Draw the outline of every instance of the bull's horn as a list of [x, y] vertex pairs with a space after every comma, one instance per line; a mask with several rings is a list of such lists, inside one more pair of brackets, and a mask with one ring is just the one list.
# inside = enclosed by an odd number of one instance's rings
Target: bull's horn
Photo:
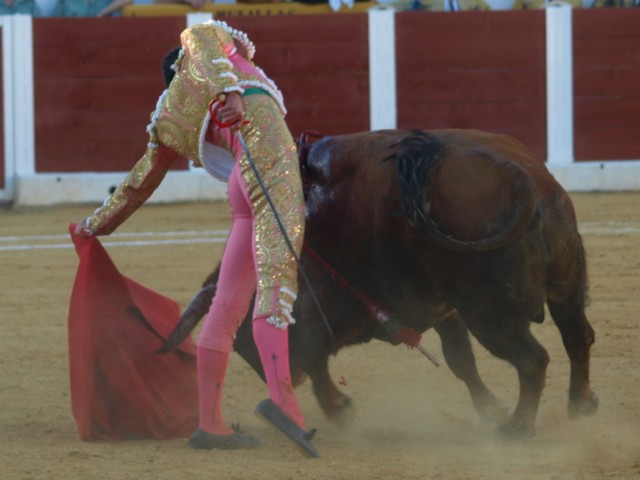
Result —
[[170, 335], [159, 350], [155, 353], [161, 354], [173, 352], [190, 334], [198, 323], [207, 312], [211, 304], [211, 302], [216, 290], [216, 284], [209, 284], [202, 288], [193, 298], [186, 308]]

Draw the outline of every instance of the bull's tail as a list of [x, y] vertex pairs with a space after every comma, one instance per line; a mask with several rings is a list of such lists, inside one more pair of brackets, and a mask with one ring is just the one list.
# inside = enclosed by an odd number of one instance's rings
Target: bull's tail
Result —
[[208, 310], [216, 290], [216, 283], [205, 284], [201, 290], [195, 295], [184, 311], [170, 335], [156, 353], [162, 354], [174, 351], [190, 334]]
[[527, 172], [515, 163], [509, 166], [514, 168], [513, 189], [521, 194], [521, 201], [514, 205], [514, 211], [508, 223], [496, 233], [484, 238], [469, 240], [458, 239], [443, 232], [432, 218], [431, 211], [431, 193], [435, 186], [436, 173], [445, 161], [444, 145], [438, 139], [426, 132], [414, 131], [397, 144], [397, 153], [392, 156], [396, 161], [396, 167], [402, 193], [401, 201], [404, 213], [410, 223], [420, 234], [433, 243], [449, 250], [466, 253], [480, 252], [494, 250], [508, 245], [521, 235], [534, 216], [536, 206], [533, 181]]

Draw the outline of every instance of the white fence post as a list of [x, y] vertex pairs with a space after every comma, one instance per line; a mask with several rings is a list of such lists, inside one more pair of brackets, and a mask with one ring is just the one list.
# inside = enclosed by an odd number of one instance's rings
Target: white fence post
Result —
[[572, 29], [572, 9], [570, 5], [561, 3], [550, 3], [546, 8], [546, 54], [547, 120], [547, 164], [566, 165], [574, 163], [573, 101], [573, 74]]
[[33, 55], [32, 17], [28, 15], [15, 15], [13, 19], [13, 39], [12, 43], [13, 55], [13, 69], [14, 111], [13, 110], [15, 157], [15, 172], [17, 176], [31, 175], [35, 174], [35, 133]]
[[13, 15], [0, 17], [2, 28], [3, 50], [3, 68], [4, 136], [5, 148], [4, 155], [6, 188], [0, 191], [0, 200], [7, 201], [13, 200], [17, 194], [16, 177], [23, 175], [33, 175], [35, 171], [34, 83], [33, 78], [33, 54], [32, 17], [28, 15]]
[[186, 24], [187, 28], [193, 26], [197, 24], [204, 23], [209, 20], [213, 19], [213, 14], [205, 12], [194, 12], [190, 13], [187, 13], [186, 17]]
[[0, 201], [5, 202], [12, 201], [14, 196], [14, 178], [15, 174], [14, 159], [14, 140], [13, 103], [14, 99], [13, 84], [13, 46], [12, 38], [13, 16], [0, 16], [0, 25], [2, 37], [2, 43], [3, 49], [2, 53], [3, 87], [1, 94], [3, 95], [3, 128], [4, 150], [3, 154], [4, 160], [4, 169], [5, 187], [0, 189]]
[[395, 129], [397, 125], [396, 65], [395, 10], [383, 7], [370, 9], [368, 13], [369, 63], [370, 111], [370, 130]]

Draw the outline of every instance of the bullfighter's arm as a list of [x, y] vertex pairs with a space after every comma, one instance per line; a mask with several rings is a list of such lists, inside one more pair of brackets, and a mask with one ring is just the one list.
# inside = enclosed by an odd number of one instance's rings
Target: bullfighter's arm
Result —
[[160, 184], [172, 163], [178, 155], [162, 145], [149, 145], [143, 156], [135, 165], [123, 181], [101, 207], [96, 210], [93, 215], [86, 220], [86, 225], [94, 235], [107, 235], [112, 232], [146, 201]]
[[236, 49], [234, 41], [230, 34], [222, 28], [214, 25], [198, 24], [182, 32], [181, 41], [185, 54], [188, 59], [187, 63], [184, 67], [191, 69], [190, 74], [197, 78], [205, 79], [211, 98], [216, 98], [222, 94], [234, 91], [244, 94], [244, 89], [237, 84], [238, 79], [234, 71], [234, 66], [228, 58]]

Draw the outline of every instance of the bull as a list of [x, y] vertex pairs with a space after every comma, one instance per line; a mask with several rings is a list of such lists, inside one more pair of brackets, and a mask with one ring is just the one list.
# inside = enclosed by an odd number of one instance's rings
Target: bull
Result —
[[[329, 321], [327, 326], [307, 284], [302, 281], [293, 316], [299, 321], [290, 328], [290, 361], [294, 383], [298, 384], [308, 375], [320, 406], [329, 419], [339, 421], [349, 416], [353, 401], [337, 388], [329, 373], [328, 358], [346, 346], [365, 343], [373, 338], [395, 344], [407, 338], [402, 332], [421, 334], [432, 327], [439, 334], [446, 363], [455, 375], [465, 383], [479, 416], [498, 422], [500, 432], [509, 437], [527, 437], [533, 434], [550, 355], [530, 332], [531, 322], [542, 323], [546, 306], [559, 331], [570, 362], [568, 413], [571, 419], [596, 412], [598, 400], [589, 383], [590, 349], [596, 336], [586, 317], [587, 275], [585, 254], [570, 197], [529, 149], [512, 137], [471, 130], [405, 131], [389, 130], [321, 138], [310, 146], [301, 145], [302, 171], [306, 205], [306, 236], [300, 262]], [[521, 394], [510, 416], [479, 376], [469, 338], [469, 332], [492, 354], [511, 363], [517, 371]], [[186, 309], [163, 350], [171, 350], [185, 338], [208, 309], [216, 288], [217, 269]], [[264, 376], [248, 320], [239, 330], [234, 348], [260, 376]]]

